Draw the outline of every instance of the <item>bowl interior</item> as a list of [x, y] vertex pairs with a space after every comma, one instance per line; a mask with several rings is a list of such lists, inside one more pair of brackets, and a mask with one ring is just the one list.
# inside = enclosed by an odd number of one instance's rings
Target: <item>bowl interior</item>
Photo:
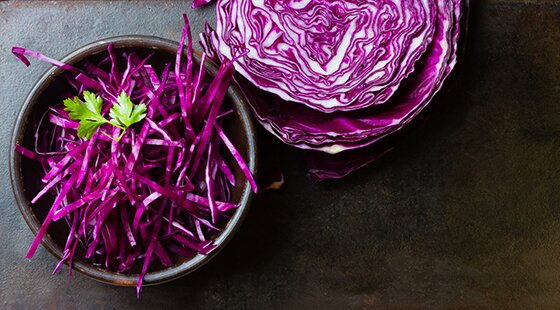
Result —
[[[153, 265], [144, 279], [146, 285], [166, 282], [191, 272], [203, 264], [219, 251], [232, 236], [240, 224], [248, 209], [248, 203], [252, 196], [249, 185], [238, 166], [227, 152], [222, 152], [229, 162], [239, 184], [232, 189], [233, 201], [240, 204], [227, 222], [221, 223], [222, 231], [213, 237], [218, 248], [209, 255], [198, 254], [188, 258], [174, 257], [175, 267], [164, 267], [160, 265]], [[107, 39], [93, 43], [78, 50], [63, 59], [64, 62], [80, 67], [87, 61], [97, 63], [108, 55], [106, 51], [109, 43], [113, 43], [117, 55], [127, 52], [136, 52], [141, 59], [154, 52], [149, 62], [160, 75], [166, 63], [175, 64], [175, 54], [178, 46], [176, 42], [153, 37], [135, 36], [126, 36]], [[53, 67], [39, 81], [26, 100], [18, 117], [12, 141], [30, 149], [34, 149], [34, 137], [36, 125], [50, 106], [61, 103], [69, 88], [64, 71]], [[32, 206], [30, 201], [42, 188], [42, 171], [38, 163], [13, 152], [11, 160], [12, 181], [17, 201], [23, 216], [34, 233], [36, 233], [47, 214], [54, 200], [53, 195], [46, 195]], [[224, 122], [224, 129], [253, 172], [256, 172], [256, 150], [253, 124], [243, 96], [236, 85], [232, 84], [229, 89], [224, 104], [234, 108], [235, 113]], [[85, 248], [77, 248], [74, 264], [75, 269], [91, 277], [104, 282], [121, 285], [135, 285], [138, 269], [126, 274], [107, 271], [92, 264], [90, 260], [84, 260]], [[69, 230], [68, 226], [62, 220], [51, 224], [42, 244], [55, 256], [60, 260]], [[217, 65], [206, 61], [206, 73], [212, 75], [217, 71]], [[195, 53], [195, 63], [200, 64], [200, 55]]]

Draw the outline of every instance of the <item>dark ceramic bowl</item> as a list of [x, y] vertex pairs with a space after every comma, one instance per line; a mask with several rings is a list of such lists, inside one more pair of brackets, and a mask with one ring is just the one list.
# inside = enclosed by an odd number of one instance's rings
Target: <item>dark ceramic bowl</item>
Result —
[[[190, 273], [203, 265], [214, 257], [231, 239], [241, 224], [248, 211], [249, 204], [253, 195], [249, 185], [238, 166], [234, 164], [231, 166], [237, 179], [237, 184], [244, 184], [233, 189], [234, 202], [239, 203], [239, 207], [219, 234], [213, 237], [217, 248], [209, 255], [200, 254], [188, 259], [175, 257], [176, 265], [168, 268], [160, 267], [148, 272], [144, 279], [144, 285], [152, 285], [170, 281]], [[38, 164], [12, 151], [9, 159], [12, 186], [19, 209], [28, 225], [35, 235], [38, 231], [53, 201], [53, 197], [45, 197], [32, 206], [30, 202], [40, 189], [41, 170]], [[11, 144], [20, 144], [32, 149], [33, 137], [33, 125], [52, 103], [62, 101], [61, 93], [67, 85], [62, 74], [63, 70], [53, 67], [45, 73], [35, 85], [23, 104], [14, 129]], [[123, 36], [110, 38], [92, 43], [77, 50], [63, 58], [63, 62], [79, 66], [86, 60], [99, 60], [107, 49], [108, 43], [113, 43], [116, 51], [133, 50], [141, 56], [156, 51], [150, 60], [154, 67], [162, 66], [166, 62], [174, 63], [178, 43], [161, 38], [145, 36]], [[236, 113], [223, 126], [252, 171], [256, 174], [256, 150], [255, 131], [250, 112], [247, 107], [246, 99], [242, 94], [237, 84], [234, 83], [229, 87], [225, 104], [231, 105]], [[97, 267], [85, 260], [78, 249], [74, 262], [74, 269], [98, 281], [123, 286], [135, 286], [137, 281], [137, 274], [124, 274], [110, 271]], [[51, 224], [46, 235], [42, 241], [43, 246], [58, 259], [61, 259], [64, 246], [69, 229], [66, 224], [59, 221]], [[217, 73], [217, 65], [206, 61], [206, 70], [211, 74]], [[195, 61], [200, 62], [200, 54], [195, 54]], [[22, 244], [22, 248], [30, 245]]]

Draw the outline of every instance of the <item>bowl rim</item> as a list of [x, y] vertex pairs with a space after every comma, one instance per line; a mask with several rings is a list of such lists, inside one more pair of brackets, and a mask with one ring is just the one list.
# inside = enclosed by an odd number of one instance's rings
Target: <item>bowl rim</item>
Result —
[[[149, 286], [169, 282], [186, 275], [200, 268], [218, 254], [233, 237], [247, 215], [251, 201], [254, 195], [247, 180], [241, 195], [238, 207], [226, 226], [214, 241], [218, 247], [208, 255], [199, 254], [181, 264], [148, 273], [144, 277], [143, 286]], [[176, 53], [179, 42], [154, 36], [138, 35], [123, 35], [98, 40], [85, 45], [73, 51], [61, 59], [62, 62], [72, 64], [85, 59], [96, 53], [106, 50], [108, 44], [113, 43], [115, 48], [130, 47], [142, 47]], [[255, 126], [249, 109], [247, 99], [234, 79], [228, 89], [227, 94], [234, 108], [246, 135], [247, 143], [247, 165], [256, 177], [258, 172], [257, 163], [257, 147]], [[32, 108], [41, 94], [48, 88], [50, 81], [61, 74], [64, 70], [54, 66], [44, 72], [28, 94], [17, 115], [10, 142], [12, 146], [17, 144], [24, 136], [26, 122], [31, 114]], [[9, 153], [9, 167], [12, 190], [19, 210], [30, 229], [36, 235], [42, 223], [36, 217], [30, 202], [24, 195], [25, 189], [22, 182], [23, 178], [20, 167], [20, 156], [12, 149]], [[136, 286], [138, 274], [124, 274], [107, 270], [79, 260], [73, 263], [73, 269], [88, 277], [101, 282], [119, 286]], [[40, 243], [59, 261], [62, 256], [62, 251], [47, 232]], [[217, 65], [206, 58], [205, 63], [205, 69], [215, 74], [217, 70]], [[201, 54], [195, 50], [193, 57], [200, 61]]]

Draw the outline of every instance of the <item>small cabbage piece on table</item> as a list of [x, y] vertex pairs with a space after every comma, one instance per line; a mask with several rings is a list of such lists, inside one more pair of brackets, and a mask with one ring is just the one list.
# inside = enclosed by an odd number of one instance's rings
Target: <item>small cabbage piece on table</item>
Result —
[[217, 31], [207, 30], [201, 37], [201, 44], [223, 60], [243, 52], [248, 53], [235, 64], [243, 78], [239, 78], [259, 122], [270, 132], [287, 144], [300, 148], [320, 152], [312, 153], [311, 174], [317, 180], [341, 177], [377, 158], [391, 147], [372, 147], [399, 132], [423, 110], [436, 94], [455, 65], [461, 18], [464, 3], [460, 0], [423, 1], [415, 0], [358, 0], [340, 1], [312, 0], [299, 1], [219, 0], [217, 6]]
[[195, 9], [208, 4], [214, 0], [193, 0], [192, 3], [192, 8]]
[[153, 54], [142, 51], [136, 52], [125, 49], [118, 53], [110, 43], [100, 62], [87, 61], [79, 68], [49, 58], [39, 53], [18, 47], [12, 48], [13, 54], [29, 66], [28, 57], [33, 57], [64, 69], [68, 84], [67, 93], [61, 95], [64, 101], [49, 107], [36, 126], [34, 145], [16, 145], [14, 151], [39, 163], [43, 171], [43, 187], [32, 200], [33, 205], [43, 199], [44, 195], [51, 194], [55, 199], [27, 254], [27, 258], [32, 258], [52, 221], [65, 221], [70, 228], [62, 259], [56, 267], [55, 272], [67, 261], [71, 266], [76, 253], [86, 253], [78, 258], [111, 271], [127, 274], [139, 269], [137, 288], [138, 295], [145, 275], [156, 266], [170, 267], [182, 256], [189, 258], [197, 254], [209, 254], [215, 247], [213, 240], [237, 207], [232, 194], [236, 179], [232, 171], [232, 163], [237, 164], [256, 193], [257, 189], [248, 166], [222, 128], [222, 123], [233, 111], [222, 104], [234, 73], [232, 61], [224, 61], [214, 76], [205, 76], [205, 55], [195, 68], [189, 24], [185, 15], [185, 25], [172, 70], [172, 63], [151, 62]]

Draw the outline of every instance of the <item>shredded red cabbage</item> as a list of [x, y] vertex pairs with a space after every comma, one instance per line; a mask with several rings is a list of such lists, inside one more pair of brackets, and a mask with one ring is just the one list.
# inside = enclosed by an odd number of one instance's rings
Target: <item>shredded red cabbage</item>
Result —
[[[199, 68], [194, 66], [191, 35], [186, 14], [185, 23], [174, 66], [167, 63], [160, 74], [150, 62], [150, 55], [142, 60], [136, 53], [117, 53], [110, 43], [106, 58], [99, 63], [86, 63], [79, 68], [54, 60], [36, 52], [18, 47], [12, 48], [13, 54], [29, 66], [28, 57], [33, 57], [67, 70], [69, 84], [68, 97], [80, 96], [84, 90], [90, 90], [103, 99], [102, 111], [105, 116], [123, 90], [135, 103], [147, 105], [147, 114], [144, 120], [127, 129], [120, 140], [116, 139], [122, 130], [109, 124], [102, 124], [90, 139], [80, 138], [76, 131], [81, 124], [71, 118], [61, 105], [50, 106], [36, 128], [34, 150], [15, 144], [15, 152], [40, 163], [44, 172], [42, 179], [44, 186], [32, 201], [33, 204], [49, 193], [56, 197], [26, 256], [31, 259], [52, 221], [64, 220], [69, 225], [70, 231], [61, 261], [55, 268], [55, 273], [67, 261], [71, 266], [78, 246], [85, 248], [87, 258], [109, 270], [124, 273], [131, 272], [135, 264], [141, 266], [136, 286], [139, 295], [144, 276], [154, 263], [172, 267], [174, 255], [191, 256], [197, 253], [208, 254], [215, 248], [211, 239], [238, 206], [232, 200], [231, 187], [237, 183], [225, 155], [231, 156], [256, 192], [257, 188], [248, 166], [222, 129], [221, 124], [230, 112], [221, 106], [234, 72], [232, 62], [225, 62], [212, 79], [204, 75], [204, 63], [207, 59], [204, 54]], [[187, 58], [182, 58], [185, 46]], [[195, 1], [195, 5], [206, 1]], [[125, 64], [126, 70], [119, 70]]]
[[193, 0], [192, 7], [194, 9], [205, 5], [213, 1], [214, 0]]

